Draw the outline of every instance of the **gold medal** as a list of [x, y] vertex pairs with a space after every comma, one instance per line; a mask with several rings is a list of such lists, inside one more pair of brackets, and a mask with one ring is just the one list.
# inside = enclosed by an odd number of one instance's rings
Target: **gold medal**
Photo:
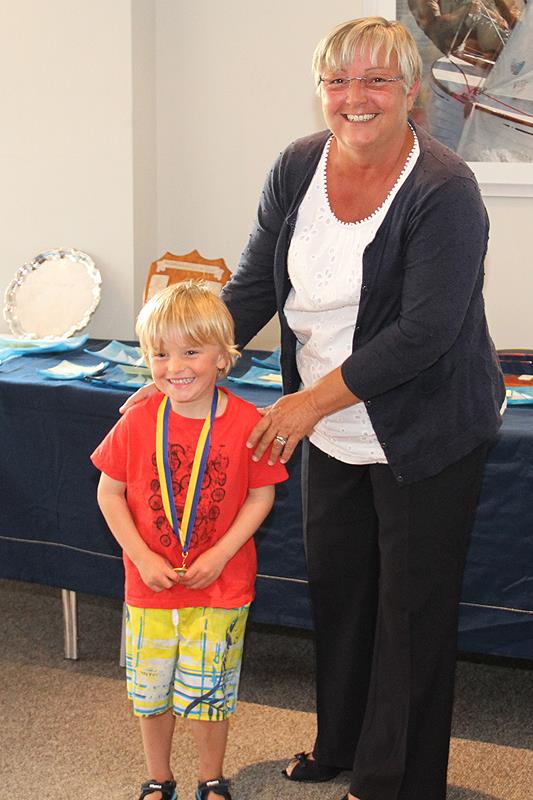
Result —
[[171, 407], [168, 396], [164, 396], [158, 408], [156, 428], [156, 462], [165, 517], [181, 545], [182, 551], [182, 564], [172, 569], [179, 575], [184, 575], [187, 571], [186, 561], [200, 495], [200, 491], [205, 470], [210, 446], [211, 431], [216, 414], [219, 396], [219, 390], [215, 388], [209, 416], [205, 420], [196, 447], [189, 484], [187, 489], [181, 527], [179, 523], [172, 488], [172, 478], [168, 455], [168, 420]]
[[173, 568], [174, 571], [179, 575], [185, 575], [187, 571], [186, 560], [188, 555], [188, 551], [186, 551], [182, 553], [182, 562], [181, 566]]

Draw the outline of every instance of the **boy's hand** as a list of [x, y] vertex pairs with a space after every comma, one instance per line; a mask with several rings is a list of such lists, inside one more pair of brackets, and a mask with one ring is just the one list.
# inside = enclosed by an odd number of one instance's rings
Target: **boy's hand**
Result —
[[181, 584], [191, 589], [204, 589], [219, 577], [226, 563], [226, 558], [217, 551], [216, 547], [212, 547], [199, 556], [187, 570], [179, 579]]
[[160, 555], [150, 550], [136, 565], [143, 581], [150, 589], [156, 592], [171, 588], [174, 584], [178, 582], [178, 577], [169, 561]]

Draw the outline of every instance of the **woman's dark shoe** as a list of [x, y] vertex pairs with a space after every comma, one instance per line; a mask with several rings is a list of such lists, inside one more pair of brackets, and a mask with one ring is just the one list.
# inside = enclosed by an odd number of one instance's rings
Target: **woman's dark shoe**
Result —
[[323, 782], [331, 780], [339, 774], [343, 769], [327, 765], [310, 758], [310, 753], [303, 752], [293, 756], [297, 762], [289, 775], [286, 769], [282, 770], [282, 774], [289, 780], [300, 782]]
[[154, 780], [149, 780], [142, 784], [141, 789], [141, 794], [138, 800], [144, 800], [144, 798], [149, 798], [151, 794], [157, 791], [161, 792], [163, 800], [177, 800], [176, 789], [176, 782], [172, 780], [172, 781], [159, 782]]
[[229, 790], [229, 781], [222, 777], [221, 778], [206, 781], [206, 782], [198, 784], [195, 796], [195, 800], [207, 800], [210, 792], [220, 796], [226, 800], [232, 800]]

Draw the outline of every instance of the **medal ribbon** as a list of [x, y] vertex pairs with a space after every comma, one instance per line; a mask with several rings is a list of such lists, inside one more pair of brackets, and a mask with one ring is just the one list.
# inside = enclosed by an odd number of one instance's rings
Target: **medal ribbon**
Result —
[[219, 394], [219, 390], [215, 388], [210, 412], [203, 424], [196, 447], [191, 474], [186, 496], [181, 527], [178, 519], [172, 487], [172, 478], [169, 460], [168, 447], [168, 436], [169, 416], [171, 405], [168, 396], [163, 397], [157, 412], [156, 433], [156, 461], [164, 511], [167, 519], [173, 531], [181, 545], [183, 556], [187, 555], [194, 525], [204, 475], [209, 451], [212, 426], [215, 418]]

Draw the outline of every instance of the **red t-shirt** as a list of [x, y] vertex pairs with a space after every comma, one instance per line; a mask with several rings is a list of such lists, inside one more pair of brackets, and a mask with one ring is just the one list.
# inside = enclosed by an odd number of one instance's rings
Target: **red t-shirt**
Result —
[[[260, 417], [256, 407], [223, 389], [229, 399], [223, 414], [215, 418], [211, 434], [211, 442], [188, 557], [189, 564], [222, 537], [231, 525], [246, 498], [249, 489], [277, 483], [287, 479], [286, 467], [278, 463], [269, 467], [266, 454], [258, 463], [251, 460], [252, 451], [246, 447], [247, 438]], [[156, 415], [162, 396], [157, 394], [136, 405], [124, 414], [93, 453], [91, 459], [97, 468], [113, 479], [126, 483], [126, 499], [138, 531], [151, 550], [164, 556], [175, 566], [181, 565], [181, 546], [165, 517], [157, 471], [155, 451]], [[144, 584], [137, 569], [127, 556], [123, 553], [126, 574], [125, 597], [127, 603], [136, 607], [155, 608], [212, 607], [232, 608], [241, 606], [253, 600], [256, 569], [255, 545], [252, 536], [226, 565], [218, 579], [204, 589], [189, 589], [179, 584], [157, 593]], [[185, 418], [171, 410], [169, 417], [169, 458], [177, 515], [181, 519], [197, 441], [204, 420]]]

